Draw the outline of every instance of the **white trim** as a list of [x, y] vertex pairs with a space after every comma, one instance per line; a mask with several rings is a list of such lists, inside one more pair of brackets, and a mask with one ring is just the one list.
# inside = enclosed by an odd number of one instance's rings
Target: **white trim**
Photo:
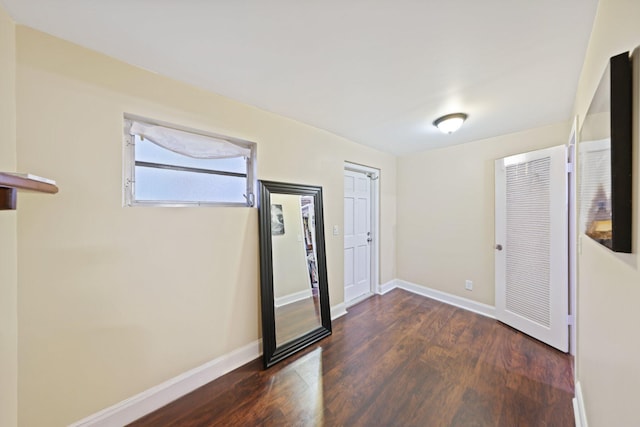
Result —
[[280, 307], [284, 305], [289, 304], [309, 298], [313, 296], [311, 289], [312, 288], [308, 288], [297, 292], [280, 297], [275, 299], [274, 304], [275, 307]]
[[383, 295], [394, 289], [399, 286], [398, 285], [397, 281], [398, 280], [394, 279], [392, 280], [387, 282], [383, 284], [379, 285], [376, 291], [379, 295]]
[[397, 287], [413, 293], [437, 300], [441, 302], [461, 308], [491, 318], [495, 318], [495, 307], [444, 292], [398, 279], [396, 279]]
[[[260, 339], [179, 375], [151, 388], [73, 423], [68, 427], [108, 427], [116, 425], [126, 425], [152, 412], [235, 369], [261, 356], [262, 352], [262, 344]], [[348, 313], [345, 304], [341, 303], [331, 307], [331, 315], [332, 321]]]
[[575, 396], [573, 399], [573, 403], [575, 422], [576, 427], [588, 427], [586, 413], [580, 381], [575, 384]]
[[[259, 357], [262, 353], [262, 344], [260, 339], [177, 376], [71, 424], [68, 427], [107, 427], [117, 425], [126, 425], [152, 412], [231, 371]], [[394, 289], [399, 288], [483, 315], [493, 317], [494, 307], [401, 280], [395, 279], [377, 287], [379, 294], [384, 294]], [[331, 317], [333, 321], [347, 313], [345, 302], [331, 307]], [[581, 396], [578, 382], [576, 389], [576, 397]], [[585, 422], [582, 426], [586, 427], [586, 416], [582, 415]]]
[[374, 293], [370, 292], [368, 292], [355, 298], [345, 303], [346, 308], [352, 307], [353, 306], [365, 300], [374, 295]]
[[[124, 112], [123, 122], [123, 207], [195, 207], [218, 206], [253, 207], [255, 203], [255, 194], [257, 190], [257, 143], [250, 141], [220, 134], [178, 125]], [[223, 140], [250, 150], [250, 154], [247, 158], [246, 197], [245, 202], [223, 202], [185, 201], [156, 200], [146, 201], [135, 199], [135, 139], [131, 133], [131, 126], [133, 121], [144, 123], [148, 125], [158, 126], [206, 137]]]
[[370, 292], [375, 293], [380, 284], [379, 272], [380, 234], [380, 226], [379, 222], [380, 214], [380, 182], [381, 170], [379, 169], [345, 161], [343, 171], [348, 170], [366, 174], [371, 178], [370, 187], [370, 199], [371, 219], [370, 224], [372, 236], [370, 259], [371, 263], [370, 282]]
[[261, 339], [251, 343], [177, 376], [118, 403], [71, 424], [69, 427], [104, 427], [128, 424], [144, 416], [235, 369], [259, 357], [262, 353]]
[[[578, 224], [577, 209], [577, 167], [576, 160], [577, 152], [576, 147], [578, 135], [578, 116], [575, 115], [568, 143], [568, 162], [571, 166], [572, 170], [569, 174], [569, 193], [568, 197], [569, 209], [569, 233], [568, 237], [569, 243], [569, 311], [574, 320], [569, 326], [569, 333], [570, 337], [569, 348], [570, 354], [574, 356], [574, 361], [576, 360], [577, 342], [577, 328], [576, 324], [577, 316], [577, 237]], [[578, 370], [574, 369], [575, 373]]]
[[334, 320], [346, 314], [347, 314], [346, 306], [345, 302], [332, 306], [330, 310], [331, 314], [331, 319]]

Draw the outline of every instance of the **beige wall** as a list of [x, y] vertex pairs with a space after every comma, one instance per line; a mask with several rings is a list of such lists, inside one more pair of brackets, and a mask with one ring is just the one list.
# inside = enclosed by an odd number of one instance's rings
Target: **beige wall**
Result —
[[[568, 140], [570, 126], [568, 122], [555, 125], [492, 138], [400, 158], [398, 162], [398, 241], [398, 278], [417, 284], [494, 306], [494, 160], [505, 156], [563, 144]], [[466, 278], [473, 281], [473, 291], [467, 291], [464, 286]]]
[[[637, 425], [637, 388], [640, 381], [640, 371], [638, 364], [640, 349], [640, 336], [637, 329], [640, 324], [640, 270], [639, 246], [640, 240], [638, 201], [640, 197], [640, 182], [638, 170], [639, 147], [638, 128], [640, 113], [638, 108], [634, 114], [634, 134], [633, 254], [615, 254], [585, 236], [581, 240], [582, 252], [579, 256], [578, 321], [577, 377], [582, 387], [588, 422], [591, 427], [622, 426]], [[640, 45], [640, 2], [633, 0], [601, 0], [598, 9], [577, 92], [575, 110], [581, 120], [584, 116], [609, 57]], [[637, 108], [639, 90], [638, 75], [636, 70], [634, 94]]]
[[[17, 226], [16, 222], [17, 216], [15, 211], [0, 211], [0, 426], [12, 427], [17, 425], [17, 377], [18, 371], [17, 326]], [[0, 6], [0, 171], [16, 171], [16, 130], [15, 126], [16, 112], [15, 83], [15, 25], [6, 12]]]
[[311, 296], [311, 288], [304, 242], [301, 206], [301, 197], [297, 195], [283, 194], [271, 194], [271, 203], [282, 205], [285, 233], [281, 235], [272, 235], [273, 276], [274, 288], [274, 297], [279, 298], [304, 291], [308, 291], [308, 296]]
[[[0, 8], [0, 170], [14, 170], [16, 154], [14, 86], [17, 90], [18, 169], [58, 179], [60, 194], [53, 196], [21, 193], [17, 212], [0, 212], [0, 425], [16, 425], [17, 344], [16, 329], [19, 316], [20, 356], [19, 405], [20, 425], [65, 425], [259, 338], [257, 218], [255, 209], [210, 208], [206, 209], [121, 208], [122, 155], [121, 138], [122, 113], [126, 112], [258, 142], [259, 178], [323, 185], [331, 304], [339, 304], [343, 298], [342, 237], [331, 234], [332, 225], [342, 226], [342, 167], [345, 160], [381, 169], [381, 283], [399, 278], [493, 306], [493, 159], [567, 142], [569, 122], [396, 159], [325, 132], [132, 67], [21, 26], [17, 34], [17, 86], [14, 82], [14, 25]], [[636, 324], [640, 324], [640, 295], [638, 205], [640, 182], [636, 172], [634, 184], [634, 255], [614, 254], [584, 238], [580, 258], [577, 377], [582, 384], [589, 421], [591, 426], [634, 425], [635, 388], [640, 379], [636, 363], [640, 347]], [[634, 0], [601, 0], [578, 88], [575, 111], [583, 118], [608, 57], [640, 44], [640, 3]], [[474, 292], [464, 291], [464, 279], [474, 280]], [[633, 141], [638, 148], [638, 112]], [[396, 237], [396, 187], [398, 224]]]
[[[19, 409], [20, 425], [65, 425], [260, 338], [257, 211], [249, 208], [122, 208], [122, 117], [124, 112], [258, 142], [258, 178], [324, 186], [326, 231], [343, 224], [343, 162], [347, 160], [382, 169], [381, 281], [395, 278], [395, 158], [300, 123], [150, 73], [24, 27], [17, 26], [17, 105], [18, 165], [21, 170], [55, 178], [61, 190], [56, 196], [21, 195], [18, 228], [19, 314], [20, 358]], [[331, 305], [343, 301], [343, 238], [325, 231]]]

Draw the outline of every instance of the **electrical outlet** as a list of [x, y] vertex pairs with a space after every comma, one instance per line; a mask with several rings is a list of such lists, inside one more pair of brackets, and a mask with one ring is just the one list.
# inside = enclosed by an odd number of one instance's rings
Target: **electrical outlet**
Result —
[[473, 282], [470, 280], [466, 280], [465, 283], [465, 289], [471, 291], [473, 288]]

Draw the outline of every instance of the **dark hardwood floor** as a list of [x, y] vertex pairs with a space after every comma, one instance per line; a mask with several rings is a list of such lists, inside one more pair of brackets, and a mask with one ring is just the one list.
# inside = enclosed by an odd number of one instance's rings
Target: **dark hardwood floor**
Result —
[[350, 308], [348, 314], [333, 322], [333, 335], [267, 370], [263, 370], [260, 359], [245, 365], [133, 423], [133, 426], [490, 426], [573, 426], [573, 379], [571, 358], [494, 320], [397, 289], [383, 296], [374, 296]]

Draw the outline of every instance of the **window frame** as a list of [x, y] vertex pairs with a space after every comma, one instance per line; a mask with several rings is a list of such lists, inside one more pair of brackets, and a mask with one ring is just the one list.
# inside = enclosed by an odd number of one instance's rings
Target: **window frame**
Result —
[[[130, 207], [144, 206], [149, 207], [234, 207], [255, 207], [255, 190], [257, 186], [256, 170], [257, 144], [253, 142], [215, 133], [190, 128], [131, 114], [125, 113], [123, 117], [123, 143], [124, 148], [123, 163], [123, 207]], [[250, 149], [250, 155], [246, 161], [247, 166], [246, 173], [246, 185], [245, 202], [219, 202], [195, 201], [147, 200], [135, 200], [135, 171], [136, 163], [145, 163], [139, 166], [149, 166], [161, 169], [181, 170], [206, 174], [219, 174], [215, 172], [196, 168], [158, 164], [153, 165], [149, 162], [136, 162], [134, 136], [130, 132], [132, 122], [139, 122], [145, 124], [165, 127], [202, 136], [225, 140], [231, 143]], [[219, 175], [239, 176], [237, 173], [220, 171]]]

